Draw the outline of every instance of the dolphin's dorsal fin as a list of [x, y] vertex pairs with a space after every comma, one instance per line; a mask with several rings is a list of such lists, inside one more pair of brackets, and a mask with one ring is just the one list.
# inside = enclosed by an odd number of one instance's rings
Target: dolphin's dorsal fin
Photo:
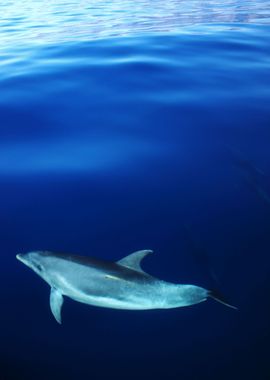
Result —
[[137, 271], [144, 272], [141, 267], [141, 262], [144, 257], [153, 252], [152, 250], [142, 250], [134, 252], [118, 261], [117, 260], [117, 264], [118, 264]]
[[63, 303], [64, 299], [60, 291], [55, 288], [52, 287], [51, 289], [50, 296], [50, 306], [52, 313], [59, 324], [61, 324], [61, 310]]

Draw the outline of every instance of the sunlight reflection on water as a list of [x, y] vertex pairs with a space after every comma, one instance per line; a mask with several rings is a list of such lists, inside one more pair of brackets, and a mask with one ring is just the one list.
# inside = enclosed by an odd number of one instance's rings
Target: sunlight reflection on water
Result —
[[12, 42], [16, 44], [40, 44], [68, 40], [80, 40], [129, 35], [150, 32], [177, 32], [181, 27], [201, 24], [214, 23], [218, 24], [225, 23], [269, 23], [269, 17], [270, 1], [225, 0], [221, 2], [216, 0], [171, 0], [167, 1], [155, 0], [143, 0], [135, 3], [131, 0], [116, 0], [112, 1], [104, 0], [83, 0], [79, 1], [69, 0], [51, 0], [46, 2], [33, 0], [23, 0], [19, 6], [17, 1], [3, 1], [0, 5], [0, 10], [2, 17], [0, 21], [0, 35], [2, 48]]

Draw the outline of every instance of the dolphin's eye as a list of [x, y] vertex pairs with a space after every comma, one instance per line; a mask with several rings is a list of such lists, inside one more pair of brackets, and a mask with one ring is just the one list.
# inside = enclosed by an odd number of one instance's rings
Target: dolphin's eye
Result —
[[37, 264], [36, 267], [39, 271], [42, 271], [42, 269], [41, 265]]

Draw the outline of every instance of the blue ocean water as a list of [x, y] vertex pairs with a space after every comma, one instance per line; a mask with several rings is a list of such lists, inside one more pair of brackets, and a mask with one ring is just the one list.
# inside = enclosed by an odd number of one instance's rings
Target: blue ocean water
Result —
[[[5, 1], [0, 3], [0, 199], [1, 245], [0, 268], [1, 300], [0, 371], [1, 379], [218, 379], [269, 379], [270, 255], [270, 1], [240, 0], [171, 0], [113, 1], [99, 0]], [[49, 287], [14, 258], [17, 253], [39, 249], [75, 253], [117, 261], [134, 250], [152, 248], [156, 253], [145, 260], [144, 269], [153, 275], [172, 282], [196, 284], [208, 288], [217, 287], [239, 310], [235, 311], [212, 301], [182, 309], [136, 312], [95, 308], [66, 300], [63, 307], [63, 325], [59, 326], [52, 317], [49, 307]]]

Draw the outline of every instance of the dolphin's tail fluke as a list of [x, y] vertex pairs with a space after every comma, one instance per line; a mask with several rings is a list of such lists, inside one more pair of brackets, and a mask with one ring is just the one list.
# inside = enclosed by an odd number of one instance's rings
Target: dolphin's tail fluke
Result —
[[226, 306], [233, 309], [238, 310], [238, 308], [234, 306], [227, 302], [227, 301], [218, 291], [212, 290], [213, 291], [208, 291], [208, 297], [209, 297]]

